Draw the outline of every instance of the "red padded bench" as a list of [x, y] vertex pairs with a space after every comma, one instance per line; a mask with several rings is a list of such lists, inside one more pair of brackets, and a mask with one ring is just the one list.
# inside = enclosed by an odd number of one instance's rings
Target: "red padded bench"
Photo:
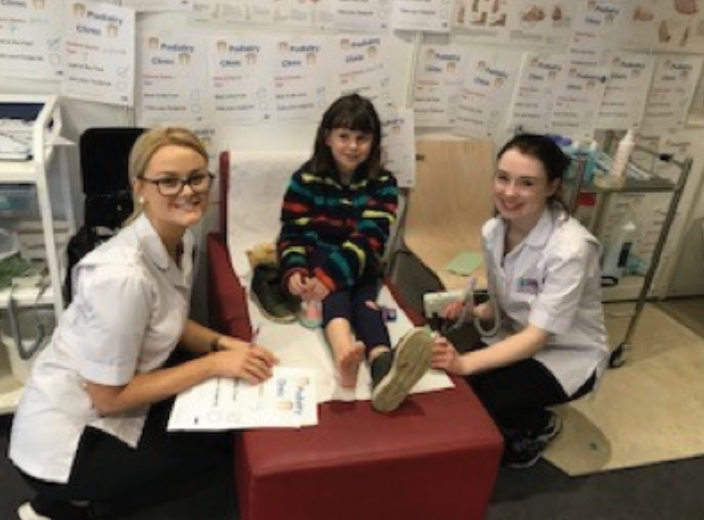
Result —
[[[462, 379], [455, 378], [455, 388], [413, 395], [394, 414], [384, 415], [373, 411], [369, 401], [324, 403], [319, 406], [319, 425], [300, 429], [265, 429], [245, 431], [235, 440], [237, 486], [242, 520], [480, 520], [484, 518], [494, 486], [503, 447], [502, 437], [478, 400]], [[209, 234], [207, 244], [209, 308], [211, 326], [224, 333], [250, 340], [251, 332], [245, 292], [233, 271], [225, 241], [227, 220], [225, 204], [229, 174], [229, 155], [224, 153], [220, 156], [221, 190], [220, 234]], [[409, 312], [409, 317], [418, 324], [419, 317]]]
[[[455, 378], [456, 388], [413, 395], [394, 414], [384, 415], [373, 411], [368, 401], [350, 403], [330, 402], [319, 405], [319, 425], [302, 429], [258, 430], [246, 431], [236, 438], [236, 474], [242, 520], [382, 520], [399, 519], [480, 520], [484, 518], [496, 478], [503, 444], [500, 434], [476, 397], [462, 380]], [[223, 332], [247, 339], [251, 338], [245, 294], [230, 266], [227, 248], [222, 238], [214, 234], [208, 237], [209, 298], [211, 325]]]

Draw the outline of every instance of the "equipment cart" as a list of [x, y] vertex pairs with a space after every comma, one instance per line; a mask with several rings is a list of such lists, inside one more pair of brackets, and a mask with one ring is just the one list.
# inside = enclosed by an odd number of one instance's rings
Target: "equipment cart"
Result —
[[[616, 188], [604, 188], [585, 183], [585, 175], [588, 158], [579, 154], [576, 158], [574, 184], [570, 191], [569, 204], [573, 214], [577, 210], [580, 193], [596, 193], [598, 202], [594, 222], [589, 226], [593, 232], [599, 230], [605, 215], [604, 208], [608, 208], [608, 198], [615, 194], [628, 193], [646, 194], [651, 193], [672, 193], [664, 220], [657, 238], [636, 302], [634, 311], [630, 318], [625, 337], [610, 355], [609, 364], [610, 368], [618, 368], [626, 362], [632, 339], [647, 299], [671, 227], [677, 212], [677, 208], [692, 168], [692, 159], [688, 157], [681, 161], [668, 154], [661, 154], [641, 146], [635, 146], [633, 157], [636, 153], [650, 157], [651, 161], [650, 173], [652, 177], [646, 181], [627, 177], [623, 186]], [[675, 182], [655, 175], [659, 164], [668, 164], [676, 166], [679, 170], [679, 174]]]

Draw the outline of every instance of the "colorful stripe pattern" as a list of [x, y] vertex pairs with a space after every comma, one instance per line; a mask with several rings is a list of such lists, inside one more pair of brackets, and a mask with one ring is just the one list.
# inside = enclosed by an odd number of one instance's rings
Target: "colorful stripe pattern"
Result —
[[[339, 182], [336, 175], [328, 177], [312, 174], [305, 166], [292, 175], [285, 197], [281, 214], [282, 227], [277, 245], [284, 282], [297, 270], [309, 276], [315, 276], [331, 290], [352, 287], [366, 272], [378, 272], [392, 225], [395, 220], [398, 201], [398, 188], [394, 176], [384, 169], [376, 179], [360, 179], [355, 177], [347, 187]], [[318, 263], [313, 266], [312, 261], [314, 251]]]

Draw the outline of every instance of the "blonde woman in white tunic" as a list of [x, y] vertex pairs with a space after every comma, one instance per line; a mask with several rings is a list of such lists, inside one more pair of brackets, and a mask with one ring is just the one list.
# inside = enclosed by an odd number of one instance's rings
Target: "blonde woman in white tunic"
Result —
[[[188, 229], [200, 221], [206, 210], [213, 178], [208, 169], [207, 153], [198, 138], [185, 129], [160, 127], [139, 137], [130, 155], [130, 177], [138, 210], [134, 219], [119, 234], [87, 255], [74, 269], [75, 297], [61, 318], [49, 345], [43, 350], [36, 361], [14, 419], [8, 456], [38, 495], [17, 512], [22, 520], [53, 520], [89, 518], [91, 503], [142, 493], [156, 482], [164, 486], [230, 458], [228, 434], [166, 433], [165, 425], [174, 395], [211, 377], [241, 378], [254, 384], [269, 378], [276, 358], [265, 349], [215, 332], [188, 319], [193, 267], [193, 237]], [[182, 363], [174, 363], [172, 354], [179, 345], [192, 354]]]

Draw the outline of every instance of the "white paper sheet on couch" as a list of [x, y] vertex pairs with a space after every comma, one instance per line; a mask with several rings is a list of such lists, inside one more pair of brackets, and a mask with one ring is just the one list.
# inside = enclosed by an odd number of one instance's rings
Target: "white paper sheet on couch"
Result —
[[241, 279], [248, 278], [251, 269], [245, 252], [257, 244], [276, 241], [280, 227], [280, 212], [284, 194], [292, 175], [309, 156], [311, 152], [248, 152], [230, 151], [231, 163], [227, 204], [227, 243], [233, 269]]
[[[298, 323], [286, 324], [275, 323], [262, 316], [255, 304], [248, 300], [249, 309], [252, 326], [259, 329], [257, 343], [270, 349], [279, 357], [281, 364], [288, 367], [311, 368], [315, 370], [317, 385], [317, 398], [320, 403], [334, 400], [347, 401], [371, 399], [371, 382], [368, 365], [364, 363], [360, 368], [356, 389], [345, 389], [339, 385], [331, 351], [325, 340], [321, 329], [312, 330], [304, 327]], [[393, 344], [414, 326], [394, 300], [388, 288], [384, 287], [380, 294], [379, 303], [397, 310], [397, 320], [388, 324], [391, 338]], [[431, 370], [412, 388], [412, 393], [428, 392], [453, 387], [451, 379], [442, 371]]]
[[[275, 241], [280, 227], [280, 213], [283, 196], [291, 176], [310, 155], [310, 151], [288, 152], [232, 152], [227, 205], [227, 241], [231, 264], [244, 287], [250, 290], [251, 270], [246, 254], [247, 250], [258, 244]], [[320, 330], [309, 330], [298, 324], [279, 324], [263, 318], [257, 307], [247, 298], [252, 327], [259, 327], [258, 343], [272, 350], [280, 359], [283, 366], [315, 369], [316, 374], [318, 402], [337, 400], [349, 401], [371, 399], [371, 382], [368, 368], [365, 363], [361, 368], [356, 389], [345, 389], [339, 386], [331, 352]], [[412, 328], [411, 322], [385, 287], [380, 294], [380, 304], [397, 309], [397, 321], [388, 325], [393, 344], [406, 332]], [[431, 369], [414, 387], [413, 392], [426, 392], [452, 387], [453, 383], [445, 373]]]

